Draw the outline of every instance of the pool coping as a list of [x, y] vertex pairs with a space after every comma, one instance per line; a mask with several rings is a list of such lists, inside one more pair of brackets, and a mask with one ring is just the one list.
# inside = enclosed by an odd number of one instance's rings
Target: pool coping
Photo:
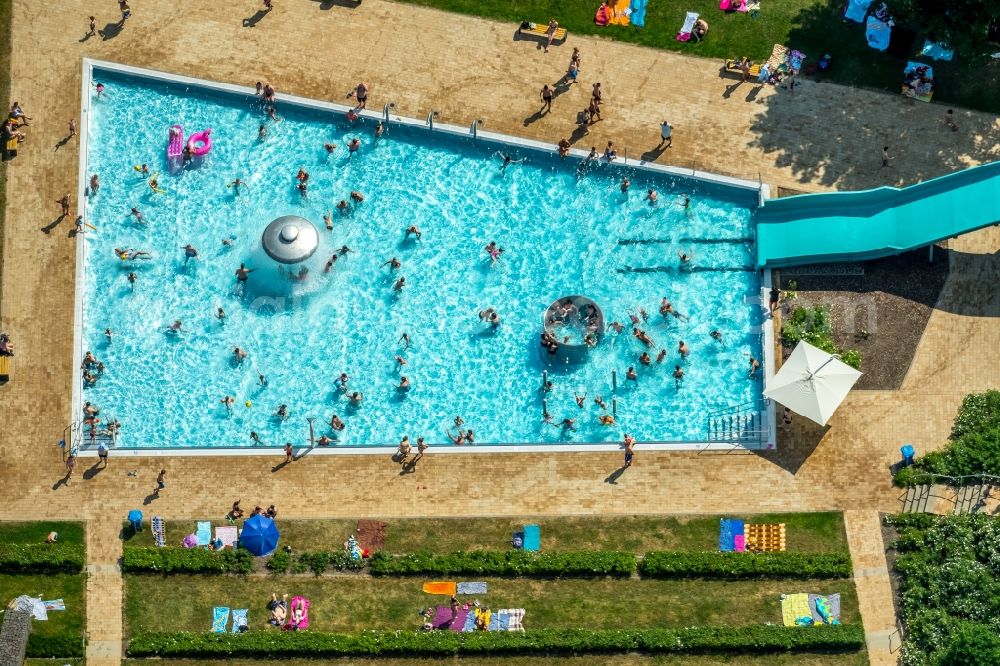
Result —
[[[164, 83], [193, 86], [227, 94], [254, 96], [256, 91], [248, 86], [217, 82], [89, 58], [82, 58], [79, 175], [77, 189], [77, 213], [87, 224], [87, 186], [90, 109], [94, 69], [102, 69]], [[83, 443], [83, 388], [80, 373], [83, 354], [83, 304], [86, 288], [87, 243], [77, 238], [74, 304], [73, 366], [71, 424], [65, 428], [71, 433], [71, 446], [77, 446], [81, 456], [97, 456], [96, 447]], [[403, 126], [432, 133], [437, 132], [557, 155], [558, 146], [540, 141], [480, 130], [480, 121], [475, 119], [468, 128], [433, 121], [436, 111], [430, 113], [425, 121], [389, 113], [395, 104], [389, 103], [379, 112], [366, 109], [358, 113], [360, 117]], [[625, 156], [608, 167], [629, 168], [704, 182], [745, 192], [757, 192], [758, 207], [770, 198], [770, 187], [764, 183], [634, 159], [630, 160]], [[639, 442], [636, 449], [650, 451], [746, 451], [771, 450], [776, 448], [775, 406], [773, 400], [762, 399], [767, 407], [761, 413], [768, 435], [760, 442], [717, 442], [707, 441]], [[509, 444], [484, 444], [467, 446], [437, 445], [429, 447], [435, 454], [488, 453], [518, 453], [599, 452], [621, 451], [622, 444], [602, 442], [588, 443], [569, 442], [565, 443]], [[281, 454], [281, 447], [183, 447], [171, 448], [115, 447], [116, 457], [269, 455]], [[770, 382], [775, 371], [773, 354], [774, 332], [771, 318], [766, 307], [771, 286], [771, 270], [763, 269], [761, 290], [756, 300], [765, 316], [761, 325], [764, 384]], [[321, 447], [303, 446], [295, 450], [320, 455], [386, 455], [396, 451], [396, 446], [339, 446]], [[354, 107], [286, 94], [275, 94], [276, 101], [322, 112], [343, 114]], [[568, 154], [583, 159], [589, 155], [589, 151], [571, 148]], [[80, 236], [86, 236], [87, 228], [81, 227]], [[72, 436], [79, 434], [79, 442]]]

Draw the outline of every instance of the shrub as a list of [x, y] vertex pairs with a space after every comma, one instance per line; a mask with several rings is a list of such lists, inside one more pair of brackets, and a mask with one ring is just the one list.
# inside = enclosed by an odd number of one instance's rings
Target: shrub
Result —
[[212, 551], [202, 548], [162, 547], [141, 547], [125, 546], [122, 561], [123, 571], [134, 573], [224, 573], [247, 574], [254, 570], [255, 556], [245, 549], [225, 549], [221, 551]]
[[0, 572], [26, 573], [31, 572], [38, 573], [61, 572], [78, 572], [82, 570], [85, 562], [85, 552], [83, 544], [22, 544], [9, 543], [0, 545]]
[[793, 347], [801, 341], [805, 341], [822, 350], [832, 354], [838, 354], [843, 362], [856, 369], [861, 369], [861, 353], [856, 350], [841, 350], [837, 348], [833, 340], [831, 315], [828, 307], [815, 306], [813, 307], [798, 307], [792, 310], [788, 318], [782, 322], [781, 336], [783, 345], [787, 347]]
[[72, 658], [84, 656], [83, 636], [78, 633], [64, 633], [43, 635], [34, 633], [29, 635], [26, 651], [26, 656], [30, 658]]
[[567, 576], [572, 577], [615, 576], [629, 576], [637, 570], [635, 554], [613, 551], [572, 551], [537, 553], [518, 550], [486, 551], [456, 552], [442, 555], [419, 553], [395, 556], [377, 552], [369, 561], [370, 572], [374, 575], [448, 574], [510, 576]]
[[810, 578], [828, 578], [849, 577], [852, 572], [850, 556], [845, 553], [805, 553], [783, 552], [746, 553], [728, 552], [651, 552], [646, 554], [639, 568], [640, 573], [644, 576], [659, 578], [669, 578], [695, 576], [710, 578], [741, 578], [764, 577]]
[[271, 571], [275, 573], [284, 573], [288, 570], [292, 560], [291, 555], [287, 552], [283, 550], [279, 550], [272, 555], [267, 562], [266, 567]]
[[129, 657], [267, 657], [414, 656], [612, 653], [632, 652], [713, 654], [724, 653], [749, 654], [795, 651], [827, 652], [859, 650], [864, 644], [863, 628], [854, 625], [822, 626], [807, 628], [772, 625], [751, 625], [736, 627], [697, 627], [672, 629], [620, 630], [553, 629], [523, 632], [458, 632], [373, 631], [356, 634], [340, 634], [320, 632], [249, 632], [244, 634], [140, 633], [133, 635], [128, 648]]

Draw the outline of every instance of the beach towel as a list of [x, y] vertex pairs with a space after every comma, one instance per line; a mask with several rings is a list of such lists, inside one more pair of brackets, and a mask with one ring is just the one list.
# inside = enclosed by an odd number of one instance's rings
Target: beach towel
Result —
[[447, 582], [438, 581], [434, 582], [425, 582], [422, 587], [423, 592], [430, 594], [452, 596], [457, 593], [457, 584], [454, 582]]
[[630, 22], [631, 9], [630, 8], [630, 0], [613, 0], [612, 6], [613, 10], [612, 15], [609, 20], [610, 24], [615, 25], [627, 26]]
[[212, 534], [211, 523], [208, 521], [198, 521], [196, 533], [197, 541], [197, 545], [202, 546], [207, 546], [211, 540], [211, 532]]
[[40, 598], [36, 598], [25, 595], [20, 595], [12, 601], [9, 607], [18, 610], [30, 613], [35, 620], [43, 621], [47, 621], [47, 614], [45, 605]]
[[194, 534], [189, 534], [184, 537], [182, 544], [185, 548], [195, 548], [198, 544], [198, 537]]
[[[904, 77], [908, 76], [910, 73], [919, 68], [927, 68], [923, 75], [927, 82], [916, 85], [912, 90], [912, 97], [923, 102], [931, 102], [934, 90], [933, 83], [934, 75], [932, 67], [921, 63], [909, 61], [904, 71]], [[904, 93], [911, 89], [904, 86]]]
[[476, 630], [476, 618], [475, 614], [470, 612], [466, 616], [461, 631], [464, 632], [472, 632]]
[[357, 540], [362, 549], [374, 553], [383, 549], [385, 545], [385, 536], [388, 525], [384, 522], [373, 520], [359, 520], [357, 524]]
[[221, 540], [223, 547], [230, 547], [235, 548], [238, 539], [237, 528], [234, 526], [217, 526], [215, 532], [217, 540]]
[[460, 607], [457, 611], [457, 615], [453, 624], [451, 620], [451, 609], [449, 606], [437, 605], [434, 617], [431, 623], [434, 629], [443, 630], [449, 630], [457, 632], [463, 631], [468, 617], [470, 613], [469, 609]]
[[602, 4], [596, 12], [594, 22], [600, 26], [607, 26], [611, 19], [611, 9], [606, 5]]
[[225, 633], [227, 624], [229, 619], [230, 611], [229, 607], [215, 607], [213, 610], [213, 619], [211, 631], [214, 633]]
[[839, 624], [839, 619], [841, 606], [840, 593], [824, 596], [813, 594], [808, 595], [810, 607], [812, 611], [812, 617], [815, 623], [834, 624]]
[[844, 13], [844, 18], [857, 23], [864, 23], [870, 4], [871, 6], [872, 0], [849, 0]]
[[248, 629], [248, 609], [232, 609], [232, 633], [239, 633]]
[[734, 535], [734, 550], [737, 552], [745, 552], [746, 549], [745, 544], [745, 535], [741, 534], [736, 534], [738, 535]]
[[690, 41], [692, 37], [692, 32], [695, 22], [699, 19], [699, 14], [696, 12], [687, 12], [684, 22], [681, 28], [676, 35], [676, 41], [686, 42]]
[[744, 521], [736, 519], [720, 519], [719, 551], [735, 551], [735, 536], [744, 534]]
[[630, 18], [633, 26], [640, 27], [644, 27], [646, 11], [647, 0], [632, 0], [631, 5], [632, 13]]
[[161, 516], [153, 516], [151, 523], [151, 527], [156, 547], [164, 547], [166, 542], [165, 535], [165, 525]]
[[812, 613], [809, 602], [809, 595], [805, 593], [797, 593], [799, 594], [781, 595], [781, 605], [782, 621], [785, 626], [801, 626], [803, 618], [807, 618], [806, 624], [812, 624]]
[[56, 599], [42, 602], [47, 612], [48, 611], [56, 610], [59, 611], [65, 611], [66, 609], [64, 601], [61, 597], [60, 599]]
[[874, 16], [868, 16], [866, 24], [866, 36], [869, 46], [880, 51], [885, 51], [889, 45], [891, 34], [891, 28], [888, 23], [883, 22]]
[[519, 609], [502, 609], [498, 611], [498, 614], [504, 614], [507, 618], [507, 631], [516, 631], [523, 632], [525, 631], [522, 623], [525, 615], [525, 609], [521, 608]]
[[457, 594], [483, 594], [487, 593], [487, 583], [483, 582], [459, 582], [457, 585]]
[[523, 547], [525, 551], [539, 551], [541, 546], [540, 538], [540, 528], [537, 524], [524, 525], [524, 543]]
[[719, 6], [720, 10], [727, 11], [734, 11], [745, 12], [746, 3], [745, 0], [721, 0]]
[[[295, 596], [290, 601], [287, 613], [287, 621], [283, 628], [285, 630], [300, 630], [307, 629], [309, 625], [309, 611], [310, 603], [309, 599], [299, 596]], [[298, 608], [302, 610], [302, 618], [297, 622], [294, 621], [295, 612]]]
[[925, 40], [925, 43], [919, 55], [927, 56], [935, 60], [951, 61], [954, 55], [954, 51], [945, 47], [940, 44]]

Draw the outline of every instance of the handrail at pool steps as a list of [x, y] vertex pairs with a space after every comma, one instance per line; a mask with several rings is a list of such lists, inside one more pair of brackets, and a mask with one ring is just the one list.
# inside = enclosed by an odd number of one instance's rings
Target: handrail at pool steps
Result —
[[941, 241], [997, 224], [1000, 220], [1000, 161], [965, 169], [902, 188], [886, 186], [864, 191], [815, 193], [768, 200], [758, 209], [756, 214], [758, 266], [774, 268], [806, 264], [877, 259], [932, 245]]
[[711, 442], [763, 442], [769, 437], [769, 430], [766, 417], [769, 400], [764, 397], [724, 408], [709, 414], [707, 418], [707, 439]]

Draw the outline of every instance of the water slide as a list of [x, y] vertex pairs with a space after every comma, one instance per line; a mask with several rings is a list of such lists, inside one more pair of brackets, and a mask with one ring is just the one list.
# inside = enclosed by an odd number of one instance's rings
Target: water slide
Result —
[[869, 260], [893, 255], [919, 248], [1000, 222], [1000, 162], [993, 162], [936, 178], [903, 188], [885, 187], [865, 191], [812, 194], [768, 200], [757, 212], [757, 266], [771, 268], [829, 262]]

